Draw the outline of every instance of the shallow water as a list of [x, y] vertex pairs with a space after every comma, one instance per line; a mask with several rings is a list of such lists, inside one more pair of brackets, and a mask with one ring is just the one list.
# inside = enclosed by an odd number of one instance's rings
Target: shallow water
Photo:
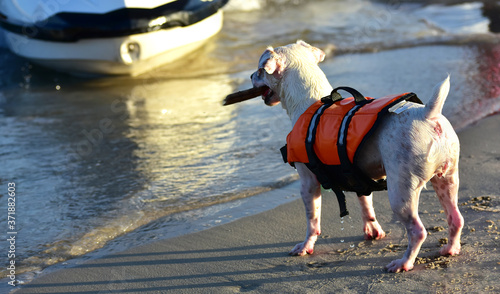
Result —
[[[290, 128], [289, 119], [280, 107], [268, 108], [258, 99], [222, 108], [221, 101], [228, 93], [250, 87], [249, 76], [265, 46], [286, 44], [302, 39], [325, 50], [328, 56], [322, 67], [334, 86], [350, 85], [366, 95], [375, 97], [396, 93], [414, 91], [424, 102], [428, 100], [434, 85], [451, 73], [453, 86], [443, 111], [457, 129], [462, 129], [481, 118], [500, 110], [500, 44], [498, 36], [488, 31], [498, 21], [487, 17], [481, 2], [447, 6], [415, 2], [396, 5], [394, 1], [233, 1], [226, 8], [223, 31], [190, 57], [134, 78], [127, 77], [83, 79], [47, 70], [14, 56], [5, 48], [0, 48], [0, 179], [3, 189], [1, 206], [7, 208], [7, 183], [15, 181], [17, 190], [16, 217], [17, 238], [21, 242], [16, 253], [19, 273], [39, 270], [49, 265], [79, 256], [112, 243], [111, 250], [172, 235], [170, 230], [180, 223], [192, 223], [202, 215], [216, 214], [216, 205], [279, 188], [296, 179], [294, 170], [282, 162], [279, 151]], [[0, 214], [0, 222], [6, 223], [7, 214]], [[284, 201], [292, 195], [274, 196]]]

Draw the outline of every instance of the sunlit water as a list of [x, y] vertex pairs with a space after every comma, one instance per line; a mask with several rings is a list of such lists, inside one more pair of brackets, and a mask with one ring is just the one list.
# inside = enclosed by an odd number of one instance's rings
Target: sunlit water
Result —
[[[13, 55], [4, 47], [0, 48], [0, 171], [2, 211], [7, 211], [7, 183], [15, 182], [17, 190], [16, 216], [18, 273], [32, 272], [106, 246], [119, 249], [174, 235], [171, 231], [178, 224], [191, 224], [201, 215], [216, 214], [216, 205], [250, 197], [263, 192], [279, 188], [295, 180], [295, 171], [282, 162], [279, 152], [291, 125], [281, 107], [268, 108], [258, 99], [222, 108], [221, 101], [228, 93], [250, 87], [249, 76], [266, 46], [287, 44], [302, 39], [325, 50], [328, 59], [321, 65], [333, 86], [349, 85], [372, 97], [411, 91], [416, 92], [424, 102], [428, 100], [434, 85], [451, 73], [452, 87], [444, 112], [459, 130], [485, 116], [500, 111], [500, 44], [498, 36], [488, 30], [499, 20], [488, 18], [481, 2], [451, 6], [412, 4], [387, 4], [383, 1], [257, 1], [234, 0], [226, 7], [224, 28], [201, 49], [185, 59], [134, 78], [81, 79], [41, 68]], [[0, 222], [7, 224], [7, 213], [1, 213]], [[283, 199], [294, 199], [289, 194], [278, 196]]]

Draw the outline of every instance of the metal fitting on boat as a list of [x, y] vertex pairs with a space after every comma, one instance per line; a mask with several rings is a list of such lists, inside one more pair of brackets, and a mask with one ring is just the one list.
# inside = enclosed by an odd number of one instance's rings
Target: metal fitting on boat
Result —
[[131, 64], [140, 59], [140, 45], [136, 42], [132, 41], [126, 41], [121, 45], [120, 50], [120, 55], [123, 63], [129, 65], [127, 64]]

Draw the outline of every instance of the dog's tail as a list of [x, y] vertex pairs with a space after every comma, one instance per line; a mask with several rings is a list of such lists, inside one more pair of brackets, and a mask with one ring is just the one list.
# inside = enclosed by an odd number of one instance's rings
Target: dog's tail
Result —
[[441, 114], [443, 106], [449, 92], [450, 86], [450, 75], [443, 81], [435, 86], [433, 92], [433, 96], [425, 106], [425, 115], [426, 119], [430, 119], [435, 118]]

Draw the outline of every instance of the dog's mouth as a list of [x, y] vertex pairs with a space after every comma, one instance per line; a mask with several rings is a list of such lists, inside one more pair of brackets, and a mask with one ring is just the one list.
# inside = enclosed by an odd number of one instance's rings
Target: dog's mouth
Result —
[[262, 98], [265, 100], [271, 98], [274, 93], [268, 86], [267, 88], [262, 95]]
[[262, 98], [267, 106], [275, 103], [272, 103], [272, 99], [275, 93], [274, 91], [269, 88], [267, 88], [262, 95]]

